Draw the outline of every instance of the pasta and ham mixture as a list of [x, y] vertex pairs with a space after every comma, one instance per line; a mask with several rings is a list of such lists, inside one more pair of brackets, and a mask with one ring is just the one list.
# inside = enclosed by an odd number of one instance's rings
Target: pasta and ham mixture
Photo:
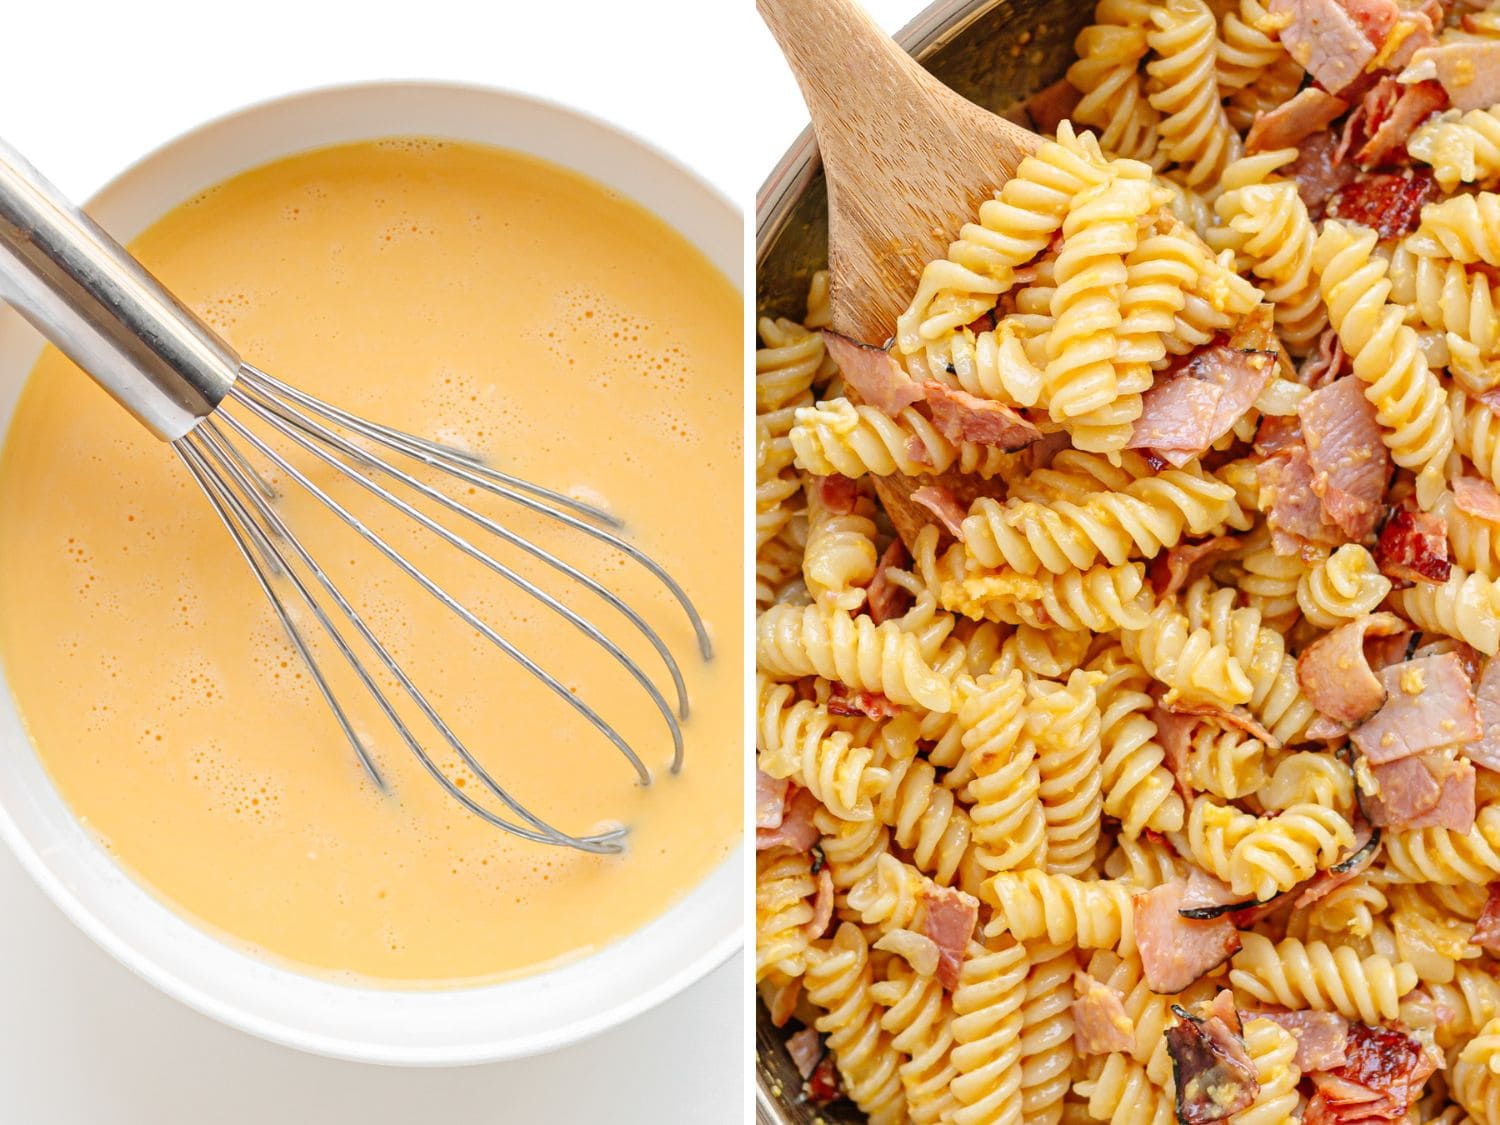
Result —
[[874, 1122], [1472, 1122], [1500, 1125], [1500, 267], [1500, 7], [1446, 0], [1100, 0], [1064, 81], [1027, 104], [1046, 140], [926, 269], [889, 342], [849, 340], [829, 330], [828, 277], [813, 278], [805, 322], [763, 318], [757, 364], [757, 981], [815, 1103], [848, 1098]]

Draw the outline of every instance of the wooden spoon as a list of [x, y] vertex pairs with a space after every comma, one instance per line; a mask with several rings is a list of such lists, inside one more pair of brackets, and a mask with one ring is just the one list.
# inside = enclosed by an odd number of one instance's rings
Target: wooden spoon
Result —
[[[757, 6], [796, 76], [812, 120], [826, 174], [829, 209], [830, 309], [833, 329], [853, 338], [877, 345], [890, 338], [927, 262], [945, 254], [949, 243], [1042, 140], [1036, 135], [973, 104], [939, 83], [880, 29], [854, 0], [757, 0]], [[876, 479], [880, 499], [907, 546], [933, 516], [909, 497], [921, 485], [943, 483], [965, 504], [974, 483], [946, 475], [919, 480], [898, 475]]]

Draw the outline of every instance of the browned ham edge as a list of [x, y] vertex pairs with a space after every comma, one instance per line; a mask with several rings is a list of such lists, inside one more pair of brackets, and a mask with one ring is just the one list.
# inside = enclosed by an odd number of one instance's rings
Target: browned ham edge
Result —
[[885, 350], [865, 344], [825, 328], [823, 335], [828, 353], [838, 365], [845, 382], [868, 404], [893, 417], [907, 407], [923, 399], [924, 393], [921, 386], [913, 380]]
[[950, 991], [957, 987], [965, 953], [978, 921], [978, 902], [970, 895], [952, 888], [928, 888], [923, 891], [924, 912], [922, 932], [937, 945], [939, 950], [937, 978]]
[[1405, 624], [1394, 614], [1378, 613], [1363, 616], [1333, 630], [1310, 645], [1298, 658], [1296, 670], [1298, 683], [1309, 700], [1322, 715], [1338, 723], [1349, 724], [1361, 722], [1379, 710], [1385, 701], [1386, 691], [1381, 680], [1370, 667], [1365, 649], [1366, 640], [1371, 637], [1392, 636], [1408, 632]]
[[970, 442], [1015, 452], [1042, 438], [1040, 429], [1007, 405], [990, 399], [985, 399], [935, 381], [928, 381], [919, 386], [925, 395], [934, 425], [952, 442]]
[[1391, 514], [1380, 534], [1375, 553], [1376, 562], [1381, 572], [1403, 586], [1418, 582], [1445, 583], [1451, 572], [1449, 557], [1446, 521], [1436, 514], [1400, 507]]
[[787, 1052], [799, 1074], [806, 1080], [812, 1075], [823, 1055], [823, 1045], [817, 1032], [811, 1028], [804, 1028], [788, 1038], [786, 1045]]
[[805, 926], [805, 930], [810, 940], [817, 940], [823, 936], [832, 920], [835, 903], [835, 890], [830, 869], [825, 863], [817, 873], [817, 891], [813, 906], [814, 912], [813, 917]]
[[962, 541], [964, 537], [962, 524], [968, 513], [947, 488], [941, 485], [928, 485], [912, 491], [910, 500], [931, 512], [955, 539]]
[[904, 570], [911, 564], [912, 559], [899, 535], [887, 546], [879, 561], [875, 576], [867, 590], [867, 605], [869, 616], [878, 624], [904, 614], [914, 600], [910, 591], [892, 581], [888, 572], [893, 569]]
[[1476, 921], [1474, 931], [1470, 939], [1471, 943], [1480, 947], [1493, 956], [1500, 955], [1500, 883], [1490, 883], [1488, 890], [1488, 897], [1480, 916]]
[[1500, 101], [1500, 42], [1478, 40], [1442, 43], [1417, 50], [1399, 79], [1405, 83], [1435, 79], [1446, 93], [1453, 106], [1462, 111], [1486, 108]]
[[1165, 1031], [1166, 1046], [1173, 1063], [1177, 1119], [1184, 1125], [1202, 1125], [1223, 1120], [1251, 1106], [1260, 1090], [1255, 1068], [1246, 1050], [1240, 1018], [1234, 1010], [1232, 994], [1226, 988], [1205, 1006], [1201, 1015], [1194, 1015], [1176, 1004], [1172, 1007], [1180, 1022]]
[[1241, 946], [1240, 938], [1233, 922], [1227, 917], [1208, 920], [1188, 919], [1179, 914], [1186, 886], [1177, 880], [1132, 897], [1134, 930], [1146, 981], [1153, 991], [1166, 994], [1180, 992], [1225, 961]]
[[791, 785], [788, 797], [784, 805], [784, 814], [781, 823], [774, 829], [756, 829], [756, 850], [762, 850], [782, 846], [798, 851], [809, 851], [817, 842], [820, 835], [812, 819], [820, 803], [807, 791]]
[[1486, 481], [1475, 477], [1463, 476], [1453, 482], [1454, 504], [1461, 510], [1480, 519], [1493, 522], [1500, 522], [1500, 493]]

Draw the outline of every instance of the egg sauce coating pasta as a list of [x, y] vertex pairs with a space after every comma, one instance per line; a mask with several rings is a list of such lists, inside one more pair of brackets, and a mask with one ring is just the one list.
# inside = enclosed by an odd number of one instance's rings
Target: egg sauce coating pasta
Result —
[[[1328, 1060], [1304, 1060], [1301, 1020], [1338, 1028], [1353, 1058], [1369, 1035], [1413, 1060], [1419, 1079], [1391, 1096], [1391, 1119], [1500, 1125], [1500, 892], [1500, 665], [1500, 410], [1500, 108], [1439, 62], [1500, 42], [1495, 5], [1291, 0], [1096, 0], [1064, 77], [1078, 97], [1070, 115], [974, 214], [951, 216], [950, 244], [904, 295], [887, 354], [916, 383], [941, 383], [977, 417], [1004, 406], [1041, 435], [1022, 450], [986, 443], [921, 400], [891, 416], [832, 385], [773, 376], [758, 423], [793, 447], [758, 478], [779, 529], [757, 558], [760, 672], [813, 709], [839, 677], [866, 729], [828, 725], [801, 737], [807, 762], [847, 763], [795, 783], [823, 788], [810, 851], [831, 869], [836, 920], [808, 941], [808, 964], [862, 926], [876, 1016], [862, 1037], [825, 1040], [876, 1119], [903, 1093], [906, 1119], [985, 1123], [1178, 1121], [1177, 1069], [1166, 1034], [1227, 988], [1255, 1089], [1228, 1122], [1334, 1120]], [[836, 523], [818, 506], [820, 478], [854, 477], [857, 501]], [[1328, 48], [1329, 28], [1355, 10], [1391, 26]], [[811, 278], [808, 321], [838, 325], [823, 273]], [[794, 968], [799, 946], [771, 925], [766, 942]], [[767, 349], [800, 339], [790, 319], [762, 332]], [[785, 777], [786, 758], [764, 745], [760, 768]], [[795, 1023], [831, 1019], [815, 999]], [[791, 578], [799, 545], [807, 581]], [[779, 903], [785, 875], [762, 896]]]

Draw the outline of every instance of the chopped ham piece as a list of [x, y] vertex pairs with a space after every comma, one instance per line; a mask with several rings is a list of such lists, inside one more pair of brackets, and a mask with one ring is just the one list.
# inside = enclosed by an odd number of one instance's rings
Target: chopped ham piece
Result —
[[1184, 918], [1179, 912], [1185, 890], [1183, 882], [1170, 882], [1132, 897], [1134, 932], [1148, 988], [1159, 993], [1180, 992], [1231, 957], [1240, 947], [1240, 938], [1232, 920], [1227, 916], [1203, 921]]
[[1473, 767], [1464, 759], [1450, 759], [1438, 754], [1425, 753], [1372, 767], [1371, 771], [1379, 791], [1366, 796], [1365, 803], [1374, 824], [1403, 831], [1430, 828], [1443, 828], [1465, 834], [1472, 828], [1475, 814], [1475, 776]]
[[1259, 1090], [1256, 1070], [1246, 1048], [1239, 1014], [1234, 1010], [1232, 994], [1226, 989], [1217, 995], [1200, 1018], [1174, 1004], [1173, 1009], [1181, 1021], [1165, 1031], [1166, 1048], [1173, 1062], [1177, 1118], [1182, 1125], [1199, 1125], [1224, 1120], [1252, 1105]]
[[1493, 522], [1500, 522], [1500, 493], [1489, 483], [1479, 478], [1464, 475], [1453, 482], [1454, 504], [1461, 510], [1480, 519]]
[[1271, 0], [1269, 7], [1272, 20], [1287, 21], [1279, 33], [1280, 40], [1294, 59], [1314, 76], [1325, 89], [1336, 94], [1355, 81], [1368, 63], [1375, 58], [1379, 40], [1372, 40], [1366, 29], [1372, 24], [1370, 18], [1356, 19], [1347, 5], [1335, 0]]
[[856, 480], [837, 474], [815, 478], [819, 499], [830, 512], [837, 514], [849, 514], [853, 511], [859, 498], [859, 489]]
[[860, 715], [874, 719], [888, 719], [901, 712], [900, 706], [881, 693], [852, 690], [842, 683], [834, 683], [826, 706], [829, 713], [844, 716]]
[[1375, 556], [1380, 571], [1403, 586], [1422, 581], [1441, 584], [1447, 581], [1451, 570], [1449, 558], [1446, 521], [1439, 515], [1403, 507], [1393, 512], [1379, 536]]
[[1061, 120], [1070, 119], [1082, 96], [1081, 92], [1064, 77], [1039, 91], [1026, 100], [1025, 108], [1037, 132], [1054, 135]]
[[1491, 658], [1486, 661], [1478, 681], [1475, 693], [1475, 701], [1482, 733], [1478, 739], [1461, 747], [1461, 751], [1471, 762], [1491, 770], [1500, 771], [1500, 659]]
[[1492, 955], [1500, 955], [1500, 883], [1490, 883], [1488, 890], [1488, 897], [1482, 912], [1476, 922], [1471, 942]]
[[931, 468], [934, 463], [931, 458], [931, 453], [926, 443], [919, 435], [914, 434], [907, 438], [904, 444], [906, 454], [909, 459], [917, 463]]
[[1438, 83], [1429, 81], [1405, 86], [1388, 76], [1381, 78], [1367, 91], [1341, 131], [1336, 158], [1343, 162], [1351, 153], [1360, 166], [1367, 168], [1384, 163], [1403, 149], [1408, 138], [1422, 120], [1447, 104], [1447, 96]]
[[1337, 155], [1339, 140], [1331, 133], [1314, 134], [1299, 145], [1299, 157], [1287, 172], [1297, 184], [1299, 193], [1313, 218], [1321, 218], [1327, 201], [1336, 192], [1351, 181], [1357, 173], [1357, 167]]
[[1295, 146], [1308, 137], [1323, 130], [1349, 108], [1348, 103], [1315, 86], [1308, 86], [1287, 101], [1266, 112], [1257, 113], [1245, 139], [1245, 150], [1252, 153]]
[[955, 539], [963, 540], [963, 521], [968, 514], [966, 510], [946, 487], [939, 485], [930, 485], [914, 490], [911, 494], [911, 500], [934, 514]]
[[1322, 715], [1341, 723], [1359, 723], [1374, 715], [1386, 701], [1386, 687], [1370, 666], [1365, 650], [1366, 638], [1399, 635], [1407, 631], [1403, 622], [1392, 613], [1378, 613], [1363, 616], [1336, 628], [1310, 645], [1297, 660], [1297, 681], [1307, 698]]
[[1381, 504], [1390, 470], [1390, 462], [1373, 405], [1365, 398], [1361, 382], [1351, 374], [1307, 396], [1297, 409], [1314, 476], [1311, 487], [1322, 502], [1326, 515], [1352, 540], [1359, 540], [1372, 533], [1382, 513]]
[[1350, 367], [1347, 356], [1336, 333], [1332, 328], [1328, 328], [1320, 335], [1317, 349], [1305, 358], [1297, 373], [1298, 381], [1315, 390], [1327, 385], [1341, 376], [1349, 373]]
[[774, 779], [757, 768], [755, 772], [756, 793], [756, 829], [775, 829], [780, 827], [784, 818], [784, 805], [790, 783], [787, 779]]
[[925, 907], [922, 931], [939, 947], [938, 980], [950, 991], [956, 988], [968, 945], [978, 921], [978, 901], [970, 895], [952, 888], [928, 889], [922, 893]]
[[1400, 77], [1400, 81], [1410, 83], [1434, 79], [1442, 86], [1454, 108], [1464, 111], [1486, 108], [1500, 101], [1500, 42], [1489, 40], [1458, 40], [1422, 48], [1416, 52]]
[[1340, 1066], [1346, 1061], [1346, 1041], [1350, 1022], [1337, 1012], [1308, 1011], [1248, 1010], [1241, 1014], [1248, 1019], [1266, 1019], [1276, 1023], [1291, 1033], [1298, 1042], [1294, 1063], [1304, 1074]]
[[782, 823], [774, 829], [756, 829], [756, 850], [764, 850], [779, 846], [785, 846], [797, 851], [808, 851], [818, 841], [820, 834], [813, 820], [813, 815], [820, 806], [818, 801], [807, 791], [793, 787], [795, 791], [786, 802]]
[[823, 936], [832, 920], [835, 903], [835, 890], [830, 869], [826, 863], [817, 872], [818, 887], [813, 906], [814, 910], [813, 918], [805, 924], [804, 931], [810, 940], [817, 940]]
[[1218, 557], [1236, 552], [1243, 546], [1237, 537], [1232, 535], [1222, 535], [1203, 540], [1179, 543], [1154, 559], [1148, 566], [1148, 576], [1156, 595], [1160, 598], [1172, 595], [1187, 585]]
[[1072, 1004], [1076, 1048], [1081, 1054], [1106, 1054], [1112, 1052], [1133, 1050], [1135, 1044], [1134, 1025], [1124, 1008], [1122, 998], [1115, 989], [1081, 971], [1075, 971], [1074, 982], [1076, 997]]
[[[1277, 370], [1274, 351], [1253, 349], [1218, 341], [1195, 352], [1186, 361], [1158, 378], [1143, 395], [1141, 416], [1136, 420], [1127, 448], [1148, 449], [1178, 468], [1208, 449], [1216, 439], [1224, 435], [1254, 402]], [[1262, 304], [1245, 319], [1270, 322], [1271, 306]]]
[[838, 365], [846, 385], [854, 390], [868, 404], [893, 417], [900, 411], [925, 397], [922, 386], [912, 379], [888, 352], [825, 329], [823, 335], [828, 353]]
[[1448, 105], [1448, 96], [1438, 82], [1426, 81], [1402, 87], [1385, 114], [1362, 147], [1355, 154], [1355, 160], [1365, 167], [1374, 167], [1391, 162], [1392, 158], [1400, 155], [1417, 127], [1434, 113]]
[[1281, 749], [1281, 742], [1244, 707], [1226, 707], [1213, 701], [1191, 701], [1178, 699], [1168, 703], [1168, 709], [1183, 714], [1213, 719], [1218, 725], [1238, 730], [1260, 741], [1272, 749]]
[[1435, 196], [1435, 181], [1427, 168], [1409, 168], [1399, 172], [1378, 172], [1362, 173], [1334, 193], [1325, 206], [1325, 216], [1341, 219], [1370, 228], [1384, 238], [1402, 237], [1413, 232], [1419, 227], [1422, 206]]
[[806, 1079], [811, 1076], [822, 1056], [824, 1048], [820, 1036], [813, 1028], [804, 1028], [788, 1038], [786, 1045], [787, 1053], [801, 1076]]
[[888, 573], [891, 569], [904, 570], [913, 560], [899, 536], [894, 538], [882, 554], [873, 580], [868, 588], [867, 603], [869, 616], [878, 624], [903, 614], [914, 600], [910, 591], [892, 581]]
[[[1421, 644], [1404, 659], [1419, 659], [1451, 651], [1456, 656], [1472, 684], [1478, 680], [1485, 658], [1476, 650], [1464, 642], [1444, 638], [1427, 644]], [[1420, 640], [1420, 635], [1412, 639]]]
[[1405, 1116], [1442, 1058], [1436, 1050], [1397, 1030], [1352, 1023], [1347, 1033], [1344, 1064], [1311, 1074], [1315, 1091], [1304, 1116], [1304, 1123], [1373, 1121], [1377, 1118], [1395, 1122]]
[[994, 400], [982, 398], [935, 381], [929, 381], [921, 385], [930, 408], [933, 422], [937, 429], [954, 442], [966, 441], [1013, 451], [1024, 448], [1041, 437], [1041, 431], [1009, 406]]
[[1195, 866], [1189, 872], [1186, 886], [1178, 908], [1180, 913], [1187, 917], [1200, 919], [1213, 917], [1225, 912], [1223, 907], [1244, 906], [1247, 896], [1235, 894], [1227, 884]]
[[1245, 138], [1245, 152], [1258, 153], [1276, 148], [1289, 148], [1334, 123], [1334, 119], [1349, 108], [1349, 102], [1309, 85], [1268, 113], [1258, 113]]
[[1193, 730], [1198, 724], [1196, 717], [1171, 711], [1157, 704], [1151, 712], [1151, 719], [1157, 729], [1157, 741], [1162, 746], [1167, 767], [1173, 773], [1177, 786], [1185, 800], [1191, 800], [1195, 794], [1190, 781], [1190, 741]]
[[1351, 732], [1352, 741], [1373, 765], [1383, 764], [1445, 746], [1472, 741], [1480, 736], [1479, 720], [1469, 680], [1457, 655], [1449, 653], [1389, 666], [1380, 672], [1380, 680], [1387, 694], [1386, 701], [1376, 713]]
[[1479, 395], [1470, 394], [1468, 397], [1482, 404], [1494, 415], [1500, 416], [1500, 388], [1496, 388]]
[[1278, 554], [1297, 554], [1308, 543], [1334, 547], [1344, 541], [1344, 537], [1328, 517], [1322, 500], [1314, 489], [1316, 478], [1307, 446], [1300, 439], [1288, 444], [1256, 466], [1260, 505], [1265, 512], [1274, 547]]

